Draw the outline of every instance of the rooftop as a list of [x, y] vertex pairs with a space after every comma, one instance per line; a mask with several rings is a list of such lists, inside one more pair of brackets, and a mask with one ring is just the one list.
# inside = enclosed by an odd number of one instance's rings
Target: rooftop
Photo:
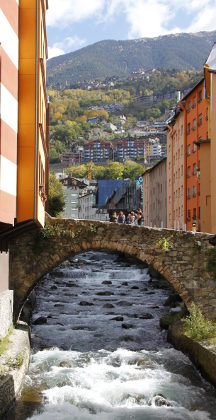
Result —
[[214, 46], [213, 46], [208, 58], [206, 62], [206, 63], [209, 67], [210, 70], [216, 71], [216, 44], [215, 42]]

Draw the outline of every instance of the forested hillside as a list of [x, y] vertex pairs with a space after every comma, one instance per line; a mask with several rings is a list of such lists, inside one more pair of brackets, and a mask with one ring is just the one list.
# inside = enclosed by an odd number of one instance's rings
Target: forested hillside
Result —
[[48, 60], [47, 67], [47, 81], [49, 86], [58, 86], [56, 85], [69, 86], [80, 81], [89, 80], [102, 79], [114, 76], [124, 78], [128, 77], [131, 73], [135, 72], [161, 68], [168, 69], [176, 69], [185, 70], [189, 69], [200, 70], [216, 38], [216, 31], [212, 32], [201, 32], [193, 34], [181, 34], [161, 36], [157, 38], [145, 38], [134, 40], [118, 41], [108, 40], [99, 42], [81, 49], [77, 51]]
[[[136, 124], [136, 120], [144, 120], [165, 119], [167, 110], [176, 105], [177, 100], [176, 91], [185, 92], [195, 84], [202, 76], [202, 72], [186, 71], [180, 72], [168, 70], [149, 72], [142, 79], [135, 81], [128, 80], [118, 82], [115, 87], [107, 87], [89, 90], [81, 89], [72, 89], [58, 90], [50, 89], [48, 93], [50, 100], [50, 132], [51, 136], [50, 149], [50, 153], [51, 161], [57, 161], [61, 152], [70, 150], [75, 143], [81, 145], [88, 141], [90, 136], [94, 134], [93, 138], [103, 140], [112, 140], [114, 137], [122, 135], [114, 133], [107, 127], [107, 123], [117, 124], [119, 115], [124, 114], [126, 118], [124, 128], [125, 132]], [[119, 103], [123, 107], [118, 109]]]

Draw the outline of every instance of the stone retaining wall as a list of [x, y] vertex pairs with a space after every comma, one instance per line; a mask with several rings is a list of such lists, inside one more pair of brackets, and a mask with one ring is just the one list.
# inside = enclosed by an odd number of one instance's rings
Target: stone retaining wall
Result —
[[10, 406], [13, 402], [18, 394], [21, 388], [26, 374], [28, 370], [30, 355], [30, 350], [29, 329], [27, 325], [23, 323], [19, 323], [17, 327], [10, 336], [10, 341], [5, 352], [0, 358], [0, 418], [8, 410]]
[[210, 345], [207, 341], [198, 342], [188, 337], [183, 333], [182, 326], [182, 322], [176, 322], [169, 327], [168, 336], [168, 341], [170, 341], [176, 349], [180, 350], [184, 353], [187, 354], [192, 361], [200, 371], [204, 377], [210, 381], [216, 387], [216, 345], [214, 344]]

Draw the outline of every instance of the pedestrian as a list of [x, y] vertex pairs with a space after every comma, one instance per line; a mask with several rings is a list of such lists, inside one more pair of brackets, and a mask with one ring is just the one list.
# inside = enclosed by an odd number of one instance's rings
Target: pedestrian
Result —
[[134, 225], [136, 221], [136, 217], [135, 212], [132, 211], [131, 214], [131, 224]]
[[129, 212], [127, 216], [126, 222], [127, 224], [131, 224], [131, 212]]
[[124, 211], [120, 211], [119, 213], [117, 222], [121, 224], [124, 224], [125, 222], [125, 216], [123, 212]]
[[110, 216], [110, 222], [115, 223], [117, 223], [118, 218], [117, 215], [116, 211], [113, 211]]
[[143, 214], [141, 209], [138, 209], [137, 212], [137, 223], [139, 226], [143, 224]]

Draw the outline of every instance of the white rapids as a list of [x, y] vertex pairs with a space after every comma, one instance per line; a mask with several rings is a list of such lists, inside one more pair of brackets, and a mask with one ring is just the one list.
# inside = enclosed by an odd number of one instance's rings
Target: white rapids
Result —
[[25, 381], [22, 394], [16, 408], [16, 419], [65, 420], [156, 420], [164, 419], [177, 420], [201, 420], [216, 419], [216, 394], [213, 388], [205, 382], [187, 357], [174, 349], [166, 342], [166, 333], [160, 330], [159, 323], [160, 316], [170, 309], [163, 306], [170, 292], [164, 283], [150, 277], [147, 268], [130, 260], [125, 260], [120, 256], [103, 252], [88, 252], [71, 259], [43, 278], [36, 289], [37, 301], [32, 318], [32, 343], [33, 349], [29, 371]]

